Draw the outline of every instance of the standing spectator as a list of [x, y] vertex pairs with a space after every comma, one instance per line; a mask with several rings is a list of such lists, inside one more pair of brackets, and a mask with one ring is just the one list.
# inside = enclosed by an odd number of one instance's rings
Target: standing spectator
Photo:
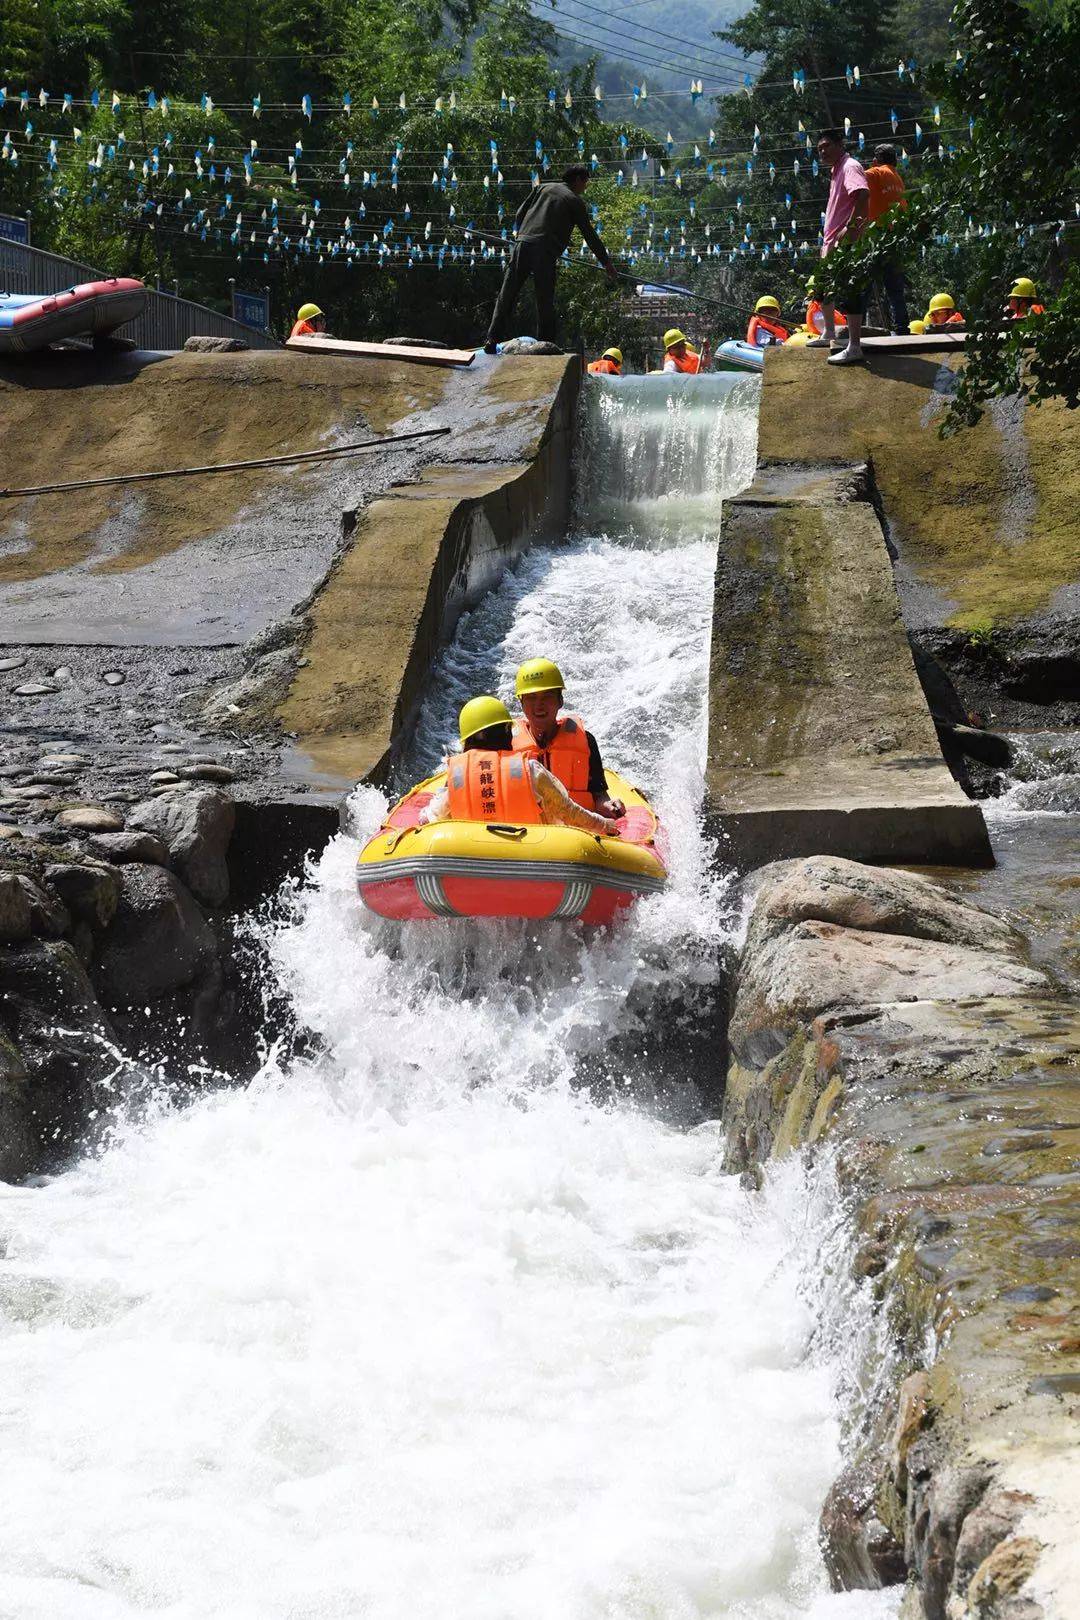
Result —
[[576, 226], [612, 282], [618, 277], [610, 254], [593, 226], [583, 197], [590, 176], [586, 164], [572, 164], [560, 180], [535, 187], [518, 210], [515, 220], [517, 236], [493, 313], [484, 349], [488, 353], [496, 353], [498, 342], [506, 336], [515, 303], [525, 281], [532, 276], [538, 311], [538, 338], [552, 343], [556, 342], [555, 283], [557, 261], [568, 246]]
[[[869, 223], [874, 224], [894, 207], [907, 210], [905, 182], [897, 170], [897, 151], [890, 143], [875, 147], [872, 165], [866, 169], [866, 177], [869, 188]], [[889, 261], [883, 266], [882, 278], [891, 313], [891, 331], [896, 334], [906, 334], [909, 327], [909, 314], [906, 302], [906, 279], [900, 265], [894, 261]]]
[[[832, 175], [824, 225], [823, 258], [844, 242], [858, 240], [868, 224], [869, 188], [863, 167], [847, 153], [841, 132], [833, 127], [820, 132], [816, 150], [822, 162], [829, 165]], [[829, 355], [829, 363], [836, 365], [866, 364], [861, 344], [862, 327], [866, 304], [866, 288], [850, 288], [837, 300], [847, 318], [848, 340], [845, 348]], [[825, 327], [823, 336], [810, 340], [808, 347], [833, 347], [836, 342], [836, 303], [825, 302], [822, 309]]]

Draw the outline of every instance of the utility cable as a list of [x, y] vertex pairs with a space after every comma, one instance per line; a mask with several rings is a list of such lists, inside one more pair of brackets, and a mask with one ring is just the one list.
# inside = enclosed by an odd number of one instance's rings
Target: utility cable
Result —
[[202, 476], [235, 471], [307, 463], [403, 443], [448, 435], [453, 431], [450, 427], [434, 427], [350, 444], [281, 456], [252, 459], [200, 466], [151, 471], [22, 488], [0, 488], [0, 499], [15, 498], [183, 477]]

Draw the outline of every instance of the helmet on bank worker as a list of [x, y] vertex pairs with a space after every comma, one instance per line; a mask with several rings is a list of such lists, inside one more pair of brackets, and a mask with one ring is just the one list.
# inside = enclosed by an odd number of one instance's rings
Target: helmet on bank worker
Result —
[[515, 694], [518, 699], [530, 694], [548, 691], [562, 691], [565, 684], [560, 670], [554, 662], [541, 658], [524, 662], [518, 669], [515, 684]]
[[604, 351], [603, 358], [612, 359], [621, 365], [623, 361], [623, 354], [620, 348], [616, 347], [610, 347]]
[[663, 343], [665, 351], [669, 350], [679, 344], [689, 342], [686, 336], [679, 328], [670, 328], [664, 334], [663, 339]]
[[754, 308], [754, 314], [759, 313], [765, 310], [769, 310], [779, 314], [781, 306], [776, 298], [770, 295], [766, 295], [758, 299]]
[[943, 291], [934, 295], [929, 302], [928, 313], [932, 314], [942, 311], [955, 311], [955, 303], [951, 295]]
[[474, 735], [492, 726], [513, 724], [511, 715], [505, 704], [498, 698], [486, 695], [473, 698], [462, 707], [459, 716], [459, 736], [463, 745]]
[[1027, 300], [1034, 300], [1038, 297], [1036, 285], [1029, 277], [1021, 277], [1016, 280], [1009, 293], [1009, 297]]
[[909, 332], [914, 335], [920, 335], [926, 332], [928, 322], [924, 319], [914, 319], [909, 322]]
[[297, 320], [309, 320], [318, 317], [322, 317], [324, 313], [318, 305], [312, 302], [308, 302], [300, 306], [297, 315]]

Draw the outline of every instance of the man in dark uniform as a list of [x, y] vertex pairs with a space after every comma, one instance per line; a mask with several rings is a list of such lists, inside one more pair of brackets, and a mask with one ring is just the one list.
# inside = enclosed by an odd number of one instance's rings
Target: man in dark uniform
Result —
[[538, 309], [539, 339], [555, 343], [557, 330], [554, 299], [556, 263], [568, 246], [574, 229], [578, 229], [612, 281], [617, 275], [611, 256], [592, 224], [583, 196], [590, 175], [586, 164], [574, 164], [565, 171], [561, 181], [547, 183], [533, 189], [519, 209], [515, 219], [517, 236], [491, 320], [484, 351], [495, 354], [497, 343], [508, 335], [511, 316], [518, 296], [526, 280], [532, 276]]

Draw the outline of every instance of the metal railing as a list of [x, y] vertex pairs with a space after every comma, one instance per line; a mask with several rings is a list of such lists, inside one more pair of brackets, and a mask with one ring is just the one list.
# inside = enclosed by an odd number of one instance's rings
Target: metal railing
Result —
[[[187, 338], [194, 336], [234, 337], [240, 339], [253, 349], [275, 349], [281, 346], [273, 337], [199, 304], [148, 288], [146, 305], [140, 317], [118, 329], [118, 335], [133, 339], [141, 349], [165, 351], [182, 349]], [[21, 294], [61, 292], [76, 284], [104, 279], [104, 273], [93, 267], [57, 254], [0, 239], [0, 291]]]

